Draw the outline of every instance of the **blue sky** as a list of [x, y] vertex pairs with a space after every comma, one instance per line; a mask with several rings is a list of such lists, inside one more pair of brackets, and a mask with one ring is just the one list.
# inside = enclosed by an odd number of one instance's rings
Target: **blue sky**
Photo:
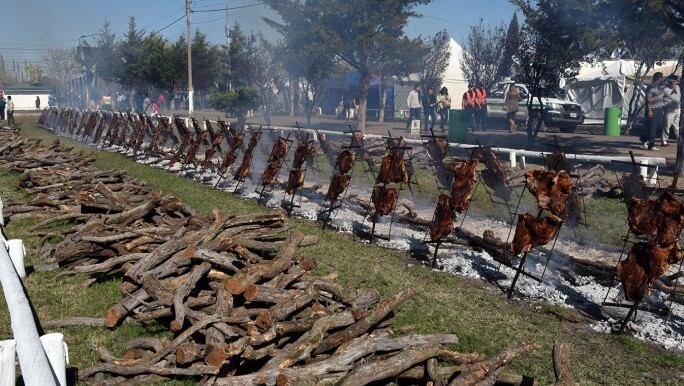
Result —
[[[3, 28], [0, 34], [0, 53], [8, 64], [13, 59], [20, 61], [38, 61], [48, 47], [64, 48], [76, 46], [79, 36], [98, 32], [106, 19], [119, 37], [126, 30], [129, 16], [135, 15], [138, 26], [149, 32], [163, 28], [184, 14], [184, 0], [8, 0], [1, 2], [0, 22]], [[451, 36], [460, 42], [467, 36], [470, 27], [483, 19], [487, 23], [508, 23], [516, 8], [506, 0], [434, 0], [431, 4], [417, 8], [417, 12], [425, 16], [411, 21], [407, 29], [409, 36], [429, 36], [442, 29], [447, 29]], [[273, 15], [265, 5], [229, 10], [229, 24], [239, 23], [245, 31], [260, 31], [271, 39], [277, 36], [263, 23], [261, 17]], [[211, 42], [224, 42], [225, 12], [192, 13], [193, 29], [197, 28], [206, 34]], [[193, 10], [207, 10], [225, 7], [226, 0], [193, 0]], [[185, 30], [185, 21], [182, 20], [162, 31], [169, 39], [174, 40]], [[258, 3], [260, 0], [228, 0], [229, 7], [238, 7]]]

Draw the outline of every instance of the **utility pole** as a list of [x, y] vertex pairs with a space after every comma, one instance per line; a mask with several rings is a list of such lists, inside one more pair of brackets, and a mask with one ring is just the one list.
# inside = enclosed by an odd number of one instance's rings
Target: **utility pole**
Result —
[[186, 18], [187, 24], [186, 41], [187, 45], [188, 79], [188, 103], [189, 115], [193, 115], [194, 105], [194, 93], [192, 77], [192, 41], [191, 32], [192, 34], [191, 25], [191, 0], [186, 0]]
[[[226, 46], [229, 53], [230, 51], [230, 40], [229, 17], [229, 0], [225, 0], [225, 26]], [[232, 91], [232, 76], [230, 76], [228, 80], [228, 91]], [[230, 65], [230, 57], [231, 56], [227, 55], [227, 61], [229, 67]]]

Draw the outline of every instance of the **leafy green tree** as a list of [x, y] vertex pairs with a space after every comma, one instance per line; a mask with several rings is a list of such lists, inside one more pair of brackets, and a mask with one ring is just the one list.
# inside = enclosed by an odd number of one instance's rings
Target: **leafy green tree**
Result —
[[437, 91], [443, 82], [443, 76], [448, 66], [450, 58], [450, 38], [446, 30], [442, 30], [435, 35], [431, 40], [428, 46], [423, 62], [423, 69], [421, 75], [421, 82], [425, 89], [430, 88]]
[[145, 38], [143, 42], [142, 75], [146, 82], [157, 88], [162, 90], [173, 91], [177, 84], [183, 70], [180, 66], [174, 59], [172, 46], [166, 39], [157, 34], [153, 34]]
[[379, 122], [384, 122], [387, 96], [387, 91], [388, 79], [393, 76], [400, 78], [409, 76], [410, 74], [421, 73], [424, 67], [424, 59], [428, 53], [428, 49], [421, 38], [411, 39], [407, 37], [391, 41], [386, 47], [381, 47], [381, 51], [376, 58], [377, 63], [375, 67], [380, 76], [380, 99], [378, 119]]
[[247, 112], [257, 108], [259, 103], [259, 92], [253, 88], [242, 86], [227, 92], [222, 92], [216, 91], [209, 95], [209, 106], [220, 111], [233, 114], [237, 119], [238, 128], [244, 127], [246, 120], [246, 116]]
[[501, 79], [511, 77], [513, 73], [512, 73], [514, 61], [514, 57], [518, 51], [520, 43], [520, 30], [517, 13], [514, 13], [507, 30], [504, 46], [504, 49], [499, 68], [500, 73], [497, 75]]
[[481, 86], [489, 93], [503, 78], [505, 62], [506, 36], [503, 25], [485, 27], [484, 23], [481, 19], [479, 24], [472, 27], [464, 46], [464, 56], [460, 66], [465, 78], [470, 83]]
[[131, 89], [138, 87], [144, 82], [144, 69], [143, 65], [144, 45], [144, 32], [137, 29], [135, 17], [130, 17], [128, 30], [123, 40], [119, 41], [116, 46], [118, 59], [117, 66], [120, 61], [117, 73], [119, 82], [126, 88]]
[[346, 1], [332, 0], [266, 0], [265, 2], [285, 20], [293, 20], [297, 18], [303, 24], [302, 28], [307, 28], [315, 44], [320, 44], [360, 73], [358, 130], [365, 131], [368, 93], [370, 76], [374, 69], [374, 57], [380, 49], [392, 41], [403, 37], [403, 30], [411, 16], [415, 16], [414, 7], [421, 4], [427, 4], [431, 0], [350, 0]]
[[545, 109], [541, 99], [557, 88], [562, 77], [569, 78], [577, 74], [580, 67], [580, 61], [591, 60], [591, 54], [596, 52], [600, 38], [601, 31], [596, 24], [595, 6], [597, 0], [512, 0], [521, 10], [525, 17], [525, 23], [522, 29], [520, 47], [517, 55], [518, 61], [516, 68], [520, 81], [526, 85], [530, 93], [527, 105], [529, 119], [527, 127], [528, 147], [534, 143], [545, 118]]
[[115, 80], [122, 69], [122, 63], [119, 59], [118, 54], [116, 51], [116, 37], [111, 28], [111, 24], [106, 21], [96, 37], [96, 45], [93, 51], [94, 57], [94, 62], [98, 76], [106, 80]]

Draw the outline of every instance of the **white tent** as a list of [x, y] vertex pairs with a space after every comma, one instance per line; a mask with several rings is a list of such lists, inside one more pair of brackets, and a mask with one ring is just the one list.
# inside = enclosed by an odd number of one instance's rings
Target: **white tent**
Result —
[[[594, 63], [583, 63], [577, 76], [566, 82], [565, 88], [569, 99], [580, 104], [588, 121], [597, 120], [603, 120], [605, 109], [611, 107], [622, 107], [624, 120], [627, 116], [630, 99], [634, 92], [634, 76], [636, 72], [636, 63], [632, 60], [607, 60]], [[676, 66], [676, 61], [666, 61], [646, 74], [646, 84], [650, 81], [650, 77], [654, 72], [659, 71], [667, 75], [673, 72]], [[641, 96], [639, 105], [643, 104], [643, 87], [638, 91]]]
[[461, 67], [461, 63], [463, 59], [464, 51], [461, 45], [459, 45], [452, 37], [449, 44], [450, 52], [450, 58], [448, 66], [443, 77], [443, 86], [448, 88], [452, 101], [452, 108], [460, 108], [460, 101], [461, 97], [467, 90], [467, 81], [464, 77]]

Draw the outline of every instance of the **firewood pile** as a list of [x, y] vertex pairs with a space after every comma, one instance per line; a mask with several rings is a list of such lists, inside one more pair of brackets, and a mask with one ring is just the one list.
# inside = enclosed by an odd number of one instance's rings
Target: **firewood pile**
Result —
[[[78, 372], [83, 382], [110, 383], [148, 383], [181, 377], [218, 385], [388, 384], [437, 385], [522, 384], [527, 379], [503, 370], [508, 363], [541, 347], [534, 343], [524, 343], [488, 358], [478, 353], [459, 353], [447, 346], [458, 343], [457, 335], [395, 335], [392, 328], [393, 310], [417, 295], [411, 287], [383, 299], [376, 290], [350, 288], [335, 282], [335, 275], [319, 276], [313, 272], [317, 261], [299, 249], [317, 243], [318, 238], [291, 231], [282, 211], [234, 217], [214, 209], [211, 216], [201, 216], [176, 198], [156, 192], [120, 171], [94, 169], [92, 156], [62, 147], [57, 140], [49, 145], [23, 139], [7, 128], [0, 127], [0, 165], [22, 173], [17, 185], [36, 197], [28, 204], [8, 203], [5, 213], [9, 220], [29, 216], [46, 218], [35, 225], [34, 231], [47, 237], [61, 236], [64, 240], [43, 250], [43, 262], [56, 264], [65, 274], [84, 273], [90, 278], [86, 284], [112, 277], [121, 278], [122, 300], [111, 306], [95, 324], [115, 328], [125, 322], [145, 324], [155, 322], [168, 327], [174, 338], [138, 337], [124, 344], [126, 351], [118, 356], [99, 346], [93, 346], [103, 363]], [[46, 230], [48, 225], [62, 220], [75, 223], [70, 229]], [[60, 325], [81, 323], [75, 318]]]

